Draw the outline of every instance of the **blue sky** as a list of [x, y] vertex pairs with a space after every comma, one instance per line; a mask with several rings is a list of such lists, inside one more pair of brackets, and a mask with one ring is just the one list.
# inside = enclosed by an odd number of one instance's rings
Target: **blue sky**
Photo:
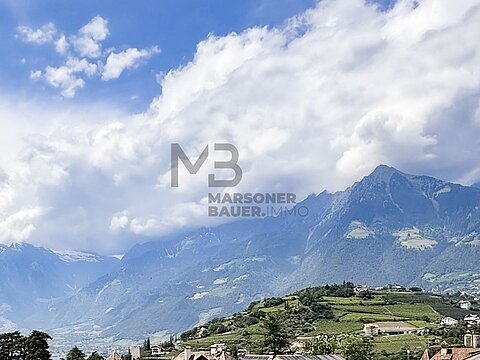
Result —
[[[106, 101], [113, 101], [118, 105], [134, 111], [143, 111], [159, 92], [159, 85], [156, 80], [156, 74], [169, 71], [190, 61], [194, 54], [197, 43], [207, 37], [210, 33], [220, 36], [233, 32], [239, 32], [253, 26], [277, 26], [290, 17], [302, 12], [315, 4], [315, 0], [253, 0], [231, 1], [217, 0], [195, 1], [190, 0], [134, 1], [130, 0], [44, 1], [2, 0], [0, 6], [0, 45], [2, 52], [0, 59], [0, 86], [4, 90], [22, 97], [46, 98], [50, 101], [59, 101], [58, 91], [38, 82], [32, 82], [29, 71], [49, 65], [61, 65], [63, 58], [52, 50], [52, 46], [24, 43], [15, 37], [17, 26], [28, 26], [35, 29], [50, 22], [54, 23], [58, 30], [66, 34], [73, 34], [98, 14], [107, 20], [110, 34], [103, 43], [104, 48], [114, 47], [119, 50], [131, 47], [144, 48], [156, 45], [161, 49], [161, 53], [151, 57], [146, 63], [136, 69], [127, 72], [114, 81], [105, 82], [98, 78], [93, 79], [82, 89], [77, 92], [74, 101], [84, 103], [101, 100]], [[25, 59], [26, 63], [22, 64], [20, 59]]]

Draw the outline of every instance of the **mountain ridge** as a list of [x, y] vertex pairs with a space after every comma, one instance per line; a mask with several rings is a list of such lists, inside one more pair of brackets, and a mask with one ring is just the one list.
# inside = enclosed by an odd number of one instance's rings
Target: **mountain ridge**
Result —
[[245, 304], [267, 297], [280, 295], [313, 285], [346, 281], [376, 285], [396, 282], [406, 286], [416, 285], [435, 291], [479, 291], [480, 267], [477, 263], [480, 251], [480, 189], [447, 182], [427, 176], [406, 174], [386, 165], [380, 165], [374, 171], [343, 191], [312, 194], [295, 206], [308, 206], [309, 212], [305, 218], [291, 214], [250, 220], [242, 219], [214, 227], [204, 227], [157, 241], [137, 245], [125, 254], [117, 270], [105, 274], [76, 292], [75, 296], [59, 301], [48, 315], [40, 314], [34, 320], [61, 333], [75, 326], [76, 331], [82, 330], [83, 337], [92, 336], [92, 328], [99, 329], [94, 336], [115, 339], [137, 339], [154, 333], [160, 337], [180, 332], [218, 316], [240, 310]]
[[[0, 306], [0, 331], [6, 331], [18, 328], [30, 327], [30, 319], [37, 312], [48, 312], [50, 306], [59, 299], [66, 298], [73, 295], [83, 287], [96, 279], [104, 273], [115, 270], [119, 261], [109, 257], [102, 257], [96, 254], [83, 252], [62, 252], [25, 243], [13, 243], [8, 246], [0, 244]], [[70, 253], [70, 258], [65, 256]]]
[[[308, 205], [310, 212], [305, 218], [291, 216], [237, 221], [210, 228], [205, 227], [164, 242], [151, 242], [136, 246], [125, 257], [120, 271], [102, 279], [82, 291], [79, 299], [69, 299], [57, 316], [62, 324], [73, 318], [76, 323], [95, 319], [100, 327], [108, 327], [106, 335], [118, 338], [135, 336], [141, 319], [145, 335], [158, 332], [173, 333], [203, 322], [214, 316], [239, 310], [242, 304], [265, 297], [284, 294], [302, 287], [346, 280], [377, 285], [393, 282], [442, 290], [468, 287], [461, 278], [444, 281], [445, 262], [452, 264], [458, 257], [450, 252], [469, 252], [464, 236], [475, 236], [480, 224], [478, 209], [480, 202], [480, 190], [439, 180], [432, 177], [406, 174], [386, 165], [380, 165], [373, 172], [343, 191], [311, 195], [295, 206]], [[472, 277], [480, 277], [478, 265], [467, 263]], [[66, 309], [78, 307], [84, 309], [81, 316]], [[124, 307], [126, 303], [137, 305]]]

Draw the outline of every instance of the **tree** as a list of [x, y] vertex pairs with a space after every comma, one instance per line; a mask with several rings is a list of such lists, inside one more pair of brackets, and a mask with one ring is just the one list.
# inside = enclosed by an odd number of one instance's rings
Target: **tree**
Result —
[[51, 358], [48, 341], [52, 339], [49, 335], [43, 332], [34, 330], [28, 337], [24, 336], [19, 332], [15, 332], [3, 334], [0, 334], [0, 360], [50, 360]]
[[24, 349], [24, 343], [25, 337], [20, 334], [22, 333], [18, 332], [4, 333], [6, 334], [0, 334], [0, 360], [19, 360], [23, 358], [24, 352], [23, 347]]
[[84, 360], [85, 358], [85, 354], [76, 346], [73, 348], [67, 353], [66, 360]]
[[411, 287], [410, 286], [409, 291], [414, 292], [423, 292], [423, 289], [419, 287]]
[[363, 291], [358, 294], [358, 298], [359, 297], [363, 299], [372, 299], [373, 297], [373, 293], [371, 291], [367, 290], [365, 291]]
[[287, 333], [284, 326], [283, 317], [278, 313], [272, 313], [267, 315], [261, 324], [264, 333], [263, 336], [263, 350], [277, 355], [288, 349], [290, 344]]
[[144, 343], [144, 347], [145, 351], [150, 351], [151, 349], [150, 338], [147, 338]]
[[341, 341], [340, 350], [341, 355], [347, 360], [374, 360], [374, 346], [371, 338], [367, 338], [365, 337], [361, 338], [357, 337], [347, 337]]
[[92, 352], [92, 354], [86, 359], [89, 360], [104, 360], [104, 357], [99, 354], [96, 352]]
[[239, 347], [236, 343], [229, 348], [230, 355], [231, 355], [233, 359], [238, 360], [239, 358], [238, 349], [239, 351]]
[[31, 335], [25, 338], [24, 344], [24, 348], [25, 360], [51, 360], [51, 355], [49, 351], [49, 346], [48, 341], [52, 339], [48, 334], [40, 331], [34, 330]]
[[305, 344], [305, 349], [307, 354], [314, 355], [328, 355], [336, 353], [338, 346], [338, 340], [332, 337], [322, 336], [324, 337], [319, 337], [314, 340], [308, 341]]

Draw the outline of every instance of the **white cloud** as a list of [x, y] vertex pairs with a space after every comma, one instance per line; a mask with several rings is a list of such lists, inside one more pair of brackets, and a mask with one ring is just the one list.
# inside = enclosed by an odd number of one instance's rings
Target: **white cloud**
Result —
[[2, 220], [0, 217], [0, 243], [5, 242], [22, 242], [28, 239], [35, 230], [36, 230], [35, 223], [41, 216], [45, 212], [39, 208], [29, 208], [27, 209], [23, 209], [11, 215]]
[[[64, 34], [59, 34], [57, 29], [55, 25], [51, 22], [44, 25], [37, 29], [33, 29], [28, 26], [17, 26], [17, 37], [20, 37], [22, 41], [29, 43], [33, 43], [41, 45], [44, 44], [49, 44], [53, 43], [55, 47], [56, 52], [63, 55], [67, 54], [69, 44]], [[26, 63], [26, 59], [22, 58], [22, 64]]]
[[[97, 74], [105, 81], [118, 78], [126, 70], [136, 68], [146, 60], [155, 54], [159, 53], [160, 49], [156, 46], [145, 49], [129, 48], [121, 52], [115, 53], [113, 48], [102, 53], [102, 42], [109, 36], [108, 21], [100, 16], [96, 16], [78, 30], [77, 34], [67, 38], [63, 33], [59, 33], [53, 23], [49, 23], [36, 30], [26, 26], [19, 26], [16, 31], [23, 41], [40, 44], [53, 43], [58, 54], [65, 56], [65, 64], [58, 66], [50, 65], [45, 67], [44, 71], [38, 70], [31, 70], [30, 77], [33, 81], [43, 77], [50, 86], [60, 89], [63, 96], [67, 98], [73, 98], [77, 90], [85, 86], [87, 78]], [[91, 59], [96, 59], [96, 64], [91, 63]], [[99, 66], [103, 71], [96, 72]], [[22, 59], [22, 64], [26, 63], [26, 59]]]
[[126, 213], [120, 213], [115, 215], [111, 218], [109, 229], [114, 232], [125, 229], [128, 225], [130, 221]]
[[101, 44], [97, 42], [91, 38], [87, 37], [73, 37], [71, 40], [76, 51], [80, 56], [85, 57], [96, 58], [101, 55]]
[[[56, 68], [54, 67], [47, 66], [43, 75], [44, 79], [52, 86], [61, 89], [61, 94], [65, 97], [70, 98], [74, 96], [76, 91], [84, 86], [85, 82], [82, 78], [78, 77], [77, 74], [84, 74], [89, 77], [94, 75], [97, 71], [97, 65], [89, 63], [86, 59], [69, 58], [64, 65]], [[38, 74], [36, 71], [33, 75], [38, 78]]]
[[119, 78], [124, 70], [137, 68], [140, 65], [141, 61], [150, 58], [151, 56], [160, 52], [160, 49], [157, 47], [153, 47], [148, 49], [144, 49], [130, 48], [126, 50], [119, 53], [111, 53], [107, 58], [102, 74], [102, 79], [106, 81]]
[[80, 56], [84, 57], [96, 58], [101, 55], [101, 42], [106, 39], [109, 34], [108, 25], [108, 21], [100, 16], [95, 16], [92, 20], [79, 30], [78, 35], [71, 38], [71, 40], [76, 51]]
[[78, 31], [81, 36], [86, 36], [91, 38], [96, 41], [104, 41], [109, 34], [108, 25], [108, 21], [100, 16], [97, 15]]
[[21, 26], [17, 27], [17, 32], [21, 39], [25, 42], [39, 44], [44, 44], [53, 42], [55, 37], [57, 33], [57, 30], [54, 24], [50, 22], [44, 25], [37, 29], [33, 29], [28, 26]]
[[70, 45], [66, 39], [65, 35], [62, 34], [56, 41], [55, 44], [55, 48], [57, 53], [62, 54], [62, 55], [67, 53]]
[[[378, 12], [373, 5], [357, 1], [324, 1], [281, 28], [251, 28], [242, 33], [218, 37], [210, 36], [198, 45], [194, 59], [187, 65], [171, 71], [161, 78], [162, 91], [145, 113], [96, 125], [92, 124], [72, 128], [66, 116], [64, 128], [30, 143], [17, 167], [8, 173], [0, 190], [0, 215], [5, 219], [30, 205], [51, 209], [26, 240], [39, 243], [69, 241], [61, 246], [119, 252], [136, 239], [134, 235], [157, 236], [191, 226], [214, 224], [218, 219], [206, 218], [207, 174], [213, 171], [213, 142], [231, 142], [239, 148], [243, 178], [236, 191], [294, 191], [300, 198], [312, 192], [341, 189], [368, 173], [381, 161], [408, 172], [425, 173], [449, 180], [473, 181], [479, 179], [478, 150], [480, 143], [480, 51], [477, 38], [480, 31], [480, 7], [478, 1], [425, 1], [415, 7], [413, 1], [400, 1], [390, 12]], [[197, 156], [208, 143], [211, 148], [211, 156], [196, 176], [180, 172], [180, 188], [170, 189], [170, 147], [171, 142], [181, 143], [188, 155]]]
[[30, 78], [33, 80], [39, 80], [42, 76], [42, 71], [38, 70], [34, 70], [36, 71], [31, 71], [30, 74]]

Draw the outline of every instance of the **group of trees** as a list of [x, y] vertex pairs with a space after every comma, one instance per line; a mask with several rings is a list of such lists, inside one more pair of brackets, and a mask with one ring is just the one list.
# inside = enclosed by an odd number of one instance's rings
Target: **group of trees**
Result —
[[[323, 336], [306, 343], [305, 349], [308, 354], [321, 355], [340, 354], [347, 360], [371, 360], [375, 359], [375, 355], [373, 342], [370, 337], [346, 336], [331, 337], [327, 336]], [[263, 336], [261, 352], [268, 354], [272, 354], [276, 355], [289, 351], [290, 345], [290, 337], [286, 327], [284, 319], [282, 315], [278, 313], [274, 313], [266, 316], [261, 325], [263, 332]]]
[[43, 332], [34, 330], [29, 336], [25, 336], [18, 332], [13, 332], [0, 334], [0, 360], [51, 360], [51, 355], [49, 351], [49, 346], [48, 341], [52, 339], [49, 335]]
[[[90, 356], [86, 357], [85, 353], [80, 349], [76, 346], [70, 350], [67, 354], [65, 359], [61, 359], [64, 360], [86, 360], [84, 359], [91, 360], [105, 360], [105, 358], [101, 355], [96, 352], [92, 352]], [[122, 355], [122, 360], [132, 360], [132, 356], [129, 351], [127, 355]]]
[[[372, 337], [345, 334], [340, 335], [323, 335], [316, 338], [305, 343], [305, 353], [313, 355], [329, 355], [336, 354], [340, 355], [347, 360], [400, 360], [417, 359], [421, 357], [424, 349], [412, 348], [414, 349], [404, 348], [397, 352], [376, 352]], [[264, 354], [277, 354], [288, 353], [291, 349], [291, 335], [286, 329], [284, 316], [280, 313], [273, 313], [266, 316], [260, 325], [263, 333], [263, 338], [259, 348], [254, 350]]]
[[306, 303], [310, 301], [317, 301], [325, 296], [344, 297], [353, 297], [355, 294], [355, 285], [350, 282], [345, 282], [341, 284], [336, 284], [314, 287], [307, 288], [296, 293], [302, 303]]
[[470, 325], [463, 321], [459, 321], [458, 324], [451, 326], [446, 326], [431, 330], [431, 334], [441, 337], [441, 339], [445, 341], [451, 345], [459, 345], [463, 344], [465, 334], [469, 333], [474, 334], [480, 334], [480, 325]]
[[341, 336], [323, 336], [314, 340], [308, 341], [305, 345], [307, 354], [323, 355], [336, 354], [340, 354], [347, 360], [371, 360], [375, 359], [376, 353], [375, 355], [373, 340], [369, 337], [364, 337], [349, 335], [345, 335]]
[[[65, 360], [85, 360], [86, 356], [82, 350], [81, 350], [76, 346], [70, 350], [67, 354]], [[86, 359], [89, 360], [105, 360], [105, 358], [96, 352], [94, 352]]]
[[336, 296], [344, 295], [348, 297], [354, 290], [354, 285], [351, 283], [346, 283], [339, 285], [328, 285], [324, 287], [308, 288], [296, 294], [296, 300], [291, 301], [276, 297], [264, 299], [263, 302], [252, 302], [245, 312], [235, 314], [229, 318], [218, 318], [214, 319], [200, 327], [196, 327], [181, 334], [180, 338], [184, 341], [233, 331], [246, 329], [265, 320], [266, 312], [259, 310], [260, 306], [262, 308], [280, 307], [277, 312], [281, 312], [284, 316], [284, 324], [289, 332], [296, 335], [301, 335], [310, 332], [313, 328], [313, 323], [321, 319], [334, 319], [334, 314], [331, 306], [324, 302], [323, 296], [331, 295]]
[[[19, 331], [1, 334], [0, 335], [0, 360], [51, 360], [51, 355], [48, 342], [52, 339], [47, 333], [35, 330], [28, 336], [24, 336]], [[65, 360], [85, 360], [86, 355], [76, 346], [67, 353]], [[86, 360], [105, 360], [105, 358], [96, 352], [93, 352]], [[126, 357], [125, 360], [131, 360], [131, 358]]]
[[203, 325], [202, 327], [195, 327], [181, 334], [180, 339], [184, 341], [191, 339], [210, 336], [216, 334], [221, 334], [229, 331], [233, 331], [239, 329], [243, 329], [251, 325], [258, 324], [265, 315], [263, 312], [256, 310], [247, 311], [244, 313], [235, 313], [230, 319], [222, 318], [216, 318]]

